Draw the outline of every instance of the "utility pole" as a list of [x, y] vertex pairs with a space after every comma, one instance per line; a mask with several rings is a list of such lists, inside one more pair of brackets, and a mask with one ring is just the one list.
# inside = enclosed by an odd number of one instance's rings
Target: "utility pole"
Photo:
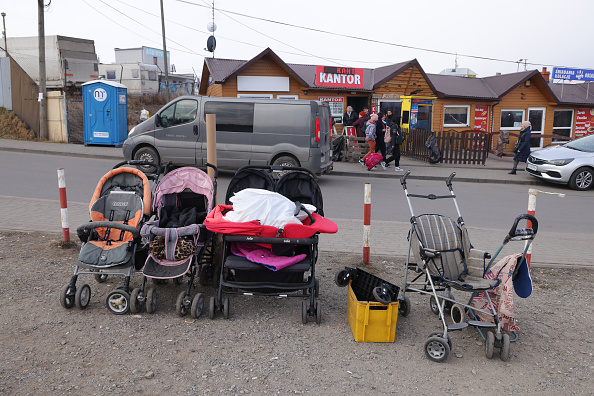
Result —
[[168, 72], [168, 63], [166, 45], [165, 24], [164, 17], [163, 0], [160, 0], [161, 14], [162, 29], [163, 45], [164, 58], [165, 80], [166, 101], [169, 102], [169, 95]]
[[39, 95], [38, 100], [40, 104], [40, 125], [39, 138], [47, 140], [49, 137], [47, 129], [46, 94], [46, 74], [45, 51], [44, 17], [44, 0], [38, 0], [38, 16], [39, 58]]

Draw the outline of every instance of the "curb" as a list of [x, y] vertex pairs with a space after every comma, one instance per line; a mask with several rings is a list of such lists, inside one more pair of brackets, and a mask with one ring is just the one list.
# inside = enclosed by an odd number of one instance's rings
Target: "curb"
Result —
[[72, 157], [88, 158], [99, 159], [112, 159], [123, 160], [123, 156], [115, 156], [111, 154], [105, 154], [101, 155], [97, 154], [79, 153], [71, 152], [65, 152], [49, 150], [37, 149], [20, 148], [4, 147], [0, 147], [0, 151], [16, 152], [27, 153], [31, 153], [49, 155], [58, 155]]

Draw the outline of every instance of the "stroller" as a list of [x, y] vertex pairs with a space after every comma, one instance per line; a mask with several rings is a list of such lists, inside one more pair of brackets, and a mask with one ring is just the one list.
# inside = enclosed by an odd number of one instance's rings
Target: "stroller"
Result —
[[182, 282], [185, 274], [189, 277], [186, 289], [179, 294], [176, 303], [176, 311], [181, 316], [185, 316], [189, 311], [194, 318], [200, 318], [204, 305], [204, 297], [202, 293], [197, 293], [192, 300], [190, 292], [199, 267], [201, 276], [200, 283], [205, 285], [208, 271], [212, 265], [213, 258], [212, 233], [206, 229], [203, 223], [207, 213], [212, 210], [216, 191], [217, 168], [210, 164], [206, 164], [215, 170], [214, 183], [206, 173], [199, 169], [191, 167], [182, 167], [165, 174], [155, 191], [153, 206], [157, 216], [156, 220], [148, 222], [142, 227], [141, 235], [149, 240], [151, 249], [143, 269], [143, 279], [141, 287], [133, 290], [131, 296], [131, 313], [138, 313], [144, 304], [148, 314], [156, 311], [157, 297], [155, 288], [146, 288], [147, 279], [151, 278], [156, 284], [170, 279], [179, 286]]
[[[443, 330], [431, 333], [424, 346], [426, 356], [433, 361], [442, 362], [446, 360], [452, 348], [452, 342], [448, 332], [464, 329], [470, 325], [476, 327], [485, 340], [485, 351], [487, 358], [492, 358], [494, 348], [500, 349], [500, 357], [504, 362], [509, 359], [510, 335], [502, 332], [502, 321], [489, 292], [498, 287], [501, 281], [497, 276], [489, 276], [496, 258], [508, 241], [526, 241], [523, 253], [506, 257], [510, 265], [502, 270], [500, 274], [508, 273], [513, 282], [516, 293], [525, 298], [530, 293], [518, 293], [519, 274], [527, 272], [526, 254], [537, 232], [538, 223], [534, 215], [522, 214], [516, 218], [511, 229], [494, 256], [475, 248], [471, 245], [467, 230], [458, 206], [452, 185], [453, 173], [445, 180], [451, 195], [438, 196], [433, 194], [426, 195], [408, 194], [406, 179], [411, 171], [407, 171], [400, 180], [404, 190], [411, 213], [411, 227], [408, 237], [409, 245], [406, 262], [404, 284], [400, 301], [401, 307], [400, 312], [405, 318], [410, 312], [411, 305], [406, 292], [416, 292], [430, 296], [430, 310], [439, 317], [443, 325]], [[453, 198], [458, 216], [457, 221], [438, 214], [427, 214], [415, 215], [411, 203], [411, 198], [442, 199]], [[467, 302], [456, 300], [451, 289], [471, 294]], [[450, 310], [452, 324], [446, 324], [445, 310]], [[521, 220], [531, 221], [526, 228], [519, 229], [518, 225]], [[482, 306], [472, 303], [479, 295], [485, 302]], [[480, 329], [494, 329], [495, 333], [488, 331], [486, 338]], [[415, 262], [410, 262], [412, 252]], [[413, 279], [409, 281], [409, 273], [412, 273]]]
[[[318, 233], [337, 233], [337, 225], [323, 216], [323, 199], [315, 175], [305, 168], [277, 166], [247, 166], [238, 170], [229, 185], [226, 197], [226, 205], [218, 205], [208, 216], [205, 222], [207, 228], [215, 232], [223, 234], [223, 254], [217, 298], [211, 297], [209, 304], [209, 316], [214, 319], [216, 311], [222, 311], [224, 318], [229, 318], [229, 297], [223, 295], [228, 294], [308, 298], [310, 302], [302, 301], [302, 323], [307, 323], [308, 317], [314, 316], [317, 323], [321, 323], [321, 306], [317, 299], [319, 292], [319, 283], [315, 270], [318, 253]], [[252, 192], [272, 195], [283, 200], [289, 199], [288, 206], [292, 205], [291, 214], [302, 211], [306, 213], [306, 218], [297, 224], [287, 224], [280, 228], [270, 225], [262, 224], [257, 220], [239, 222], [229, 221], [225, 218], [234, 211], [234, 205], [230, 205], [239, 192]], [[268, 170], [285, 173], [277, 180], [273, 179]], [[305, 204], [313, 205], [318, 210], [313, 213], [307, 210]], [[302, 294], [289, 294], [300, 290]]]
[[[160, 167], [152, 162], [134, 160], [118, 163], [114, 168], [101, 178], [93, 194], [89, 207], [91, 221], [78, 227], [77, 234], [79, 238], [83, 242], [70, 283], [63, 287], [59, 300], [64, 308], [69, 309], [75, 305], [82, 310], [90, 304], [91, 290], [89, 284], [84, 284], [78, 289], [75, 285], [80, 274], [92, 274], [99, 283], [104, 283], [109, 275], [124, 275], [124, 285], [109, 293], [106, 299], [106, 304], [109, 311], [115, 314], [123, 314], [128, 312], [130, 304], [130, 279], [133, 269], [140, 270], [144, 262], [147, 247], [141, 243], [140, 228], [149, 219], [151, 212], [152, 187], [149, 179], [155, 184], [159, 176]], [[121, 167], [125, 165], [153, 166], [157, 173], [146, 175], [138, 169], [128, 167]]]

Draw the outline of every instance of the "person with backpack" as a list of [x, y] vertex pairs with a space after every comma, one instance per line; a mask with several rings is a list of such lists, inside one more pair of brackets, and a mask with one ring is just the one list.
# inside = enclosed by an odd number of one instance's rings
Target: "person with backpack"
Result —
[[400, 122], [400, 116], [395, 116], [393, 121], [390, 125], [391, 136], [391, 140], [390, 144], [392, 148], [391, 156], [387, 158], [385, 162], [387, 167], [387, 165], [394, 160], [395, 170], [396, 172], [405, 171], [399, 167], [400, 155], [400, 146], [404, 141], [404, 136], [401, 131], [399, 126]]
[[378, 121], [376, 124], [376, 147], [375, 152], [380, 152], [382, 156], [381, 166], [385, 171], [386, 169], [387, 144], [386, 139], [389, 143], [391, 141], [389, 128], [387, 124], [387, 116], [382, 112], [378, 112]]
[[369, 119], [369, 116], [363, 111], [362, 110], [359, 114], [359, 118], [352, 124], [355, 128], [357, 137], [365, 137], [365, 127], [366, 123]]
[[378, 120], [378, 115], [372, 114], [365, 128], [365, 139], [369, 146], [369, 152], [365, 154], [365, 156], [360, 159], [359, 162], [361, 165], [366, 166], [365, 160], [370, 154], [375, 153], [376, 133], [376, 124]]

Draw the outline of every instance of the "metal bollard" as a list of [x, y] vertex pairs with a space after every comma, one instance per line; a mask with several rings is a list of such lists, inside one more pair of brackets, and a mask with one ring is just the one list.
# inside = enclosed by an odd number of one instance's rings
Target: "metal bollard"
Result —
[[370, 183], [365, 183], [364, 192], [364, 215], [363, 238], [363, 260], [366, 265], [369, 265], [370, 259], [370, 228], [371, 206], [371, 187]]

